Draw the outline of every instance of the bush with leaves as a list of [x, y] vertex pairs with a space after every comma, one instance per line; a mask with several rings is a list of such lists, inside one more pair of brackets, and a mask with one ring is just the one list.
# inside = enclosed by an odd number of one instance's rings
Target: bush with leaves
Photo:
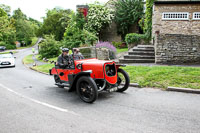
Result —
[[92, 45], [97, 39], [98, 41], [98, 39], [95, 34], [92, 33], [83, 29], [84, 21], [83, 19], [86, 19], [82, 16], [84, 15], [77, 14], [73, 14], [75, 13], [71, 14], [71, 19], [67, 28], [66, 29], [66, 30], [64, 34], [64, 38], [62, 42], [62, 47], [64, 47], [73, 48], [78, 47], [83, 44], [87, 44]]
[[117, 30], [119, 35], [120, 34], [122, 38], [123, 41], [125, 39], [125, 35], [128, 33], [130, 33], [130, 27], [135, 24], [137, 24], [140, 18], [142, 18], [143, 14], [143, 4], [142, 0], [118, 0], [115, 4], [116, 11], [115, 12], [115, 21], [117, 25]]
[[2, 16], [4, 17], [0, 17], [0, 28], [1, 26], [0, 31], [0, 42], [2, 42], [6, 45], [13, 45], [13, 47], [13, 48], [17, 48], [15, 47], [14, 46], [15, 46], [14, 42], [16, 38], [16, 30], [14, 26], [14, 22], [13, 20], [8, 18], [7, 16]]
[[144, 40], [146, 40], [146, 35], [144, 34], [130, 33], [131, 34], [127, 34], [125, 40], [127, 44], [139, 43], [140, 42]]
[[0, 41], [0, 46], [5, 46], [7, 50], [12, 49], [16, 49], [16, 45], [14, 44], [7, 44], [6, 42]]
[[43, 38], [45, 39], [39, 44], [39, 54], [40, 54], [42, 58], [50, 58], [57, 57], [61, 52], [59, 45], [59, 42], [55, 40], [54, 36], [52, 35], [47, 35]]
[[89, 9], [87, 17], [87, 22], [85, 26], [85, 29], [89, 31], [97, 34], [98, 36], [99, 34], [99, 33], [102, 29], [103, 28], [104, 28], [110, 24], [111, 24], [114, 17], [113, 11], [109, 8], [104, 5], [101, 4], [96, 2], [95, 4], [91, 4], [89, 5]]

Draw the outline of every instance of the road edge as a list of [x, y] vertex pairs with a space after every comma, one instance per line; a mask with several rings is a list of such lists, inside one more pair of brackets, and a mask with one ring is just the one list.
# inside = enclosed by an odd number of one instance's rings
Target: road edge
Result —
[[189, 93], [200, 94], [200, 90], [196, 89], [186, 88], [172, 87], [169, 86], [166, 90], [169, 91], [182, 92]]
[[24, 63], [23, 59], [22, 62], [24, 65], [26, 67], [32, 70], [46, 75], [50, 75], [50, 74], [43, 72], [37, 70], [32, 67], [29, 66], [25, 63]]
[[[167, 91], [182, 92], [187, 93], [200, 94], [200, 90], [196, 89], [186, 88], [174, 87], [168, 86], [166, 90]], [[50, 74], [43, 72], [40, 71], [33, 68], [34, 67], [29, 67], [27, 64], [26, 65], [22, 59], [22, 62], [25, 66], [26, 67], [34, 71], [38, 72], [42, 74], [49, 75], [50, 77]], [[130, 87], [143, 88], [137, 83], [130, 83], [129, 87], [130, 85]]]

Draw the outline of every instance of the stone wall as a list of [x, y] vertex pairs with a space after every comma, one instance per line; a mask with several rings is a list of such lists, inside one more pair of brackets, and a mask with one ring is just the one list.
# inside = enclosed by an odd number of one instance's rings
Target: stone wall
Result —
[[181, 64], [198, 63], [199, 65], [200, 61], [200, 36], [194, 35], [173, 34], [172, 34], [157, 34], [155, 40], [155, 63], [170, 64]]
[[[152, 31], [152, 35], [155, 36], [155, 32], [157, 31], [162, 34], [177, 34], [196, 35], [200, 35], [200, 20], [193, 20], [193, 18], [192, 17], [194, 12], [200, 12], [200, 4], [198, 3], [192, 4], [193, 3], [189, 4], [155, 4], [153, 10], [153, 14]], [[162, 13], [165, 12], [189, 12], [189, 20], [162, 20]]]
[[104, 41], [113, 42], [113, 41], [117, 42], [121, 42], [121, 36], [117, 34], [117, 26], [115, 22], [114, 21], [111, 25], [104, 29], [100, 32], [100, 39], [99, 37], [100, 41]]

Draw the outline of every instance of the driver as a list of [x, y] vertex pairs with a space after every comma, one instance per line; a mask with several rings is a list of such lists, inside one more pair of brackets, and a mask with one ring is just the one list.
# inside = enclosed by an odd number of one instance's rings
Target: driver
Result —
[[69, 49], [67, 48], [63, 48], [62, 50], [62, 54], [58, 57], [57, 61], [57, 65], [61, 68], [65, 68], [68, 67], [69, 63]]

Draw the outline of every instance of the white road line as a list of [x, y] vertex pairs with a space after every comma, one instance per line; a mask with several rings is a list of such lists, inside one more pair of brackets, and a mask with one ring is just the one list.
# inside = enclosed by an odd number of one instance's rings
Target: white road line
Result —
[[39, 101], [31, 98], [23, 95], [17, 92], [16, 92], [13, 90], [1, 84], [0, 83], [0, 87], [4, 88], [5, 89], [18, 96], [24, 98], [33, 102], [47, 107], [50, 108], [63, 112], [72, 114], [78, 116], [80, 116], [80, 114], [78, 114], [72, 111], [70, 111], [66, 109], [54, 106], [55, 105], [50, 105], [50, 104]]

